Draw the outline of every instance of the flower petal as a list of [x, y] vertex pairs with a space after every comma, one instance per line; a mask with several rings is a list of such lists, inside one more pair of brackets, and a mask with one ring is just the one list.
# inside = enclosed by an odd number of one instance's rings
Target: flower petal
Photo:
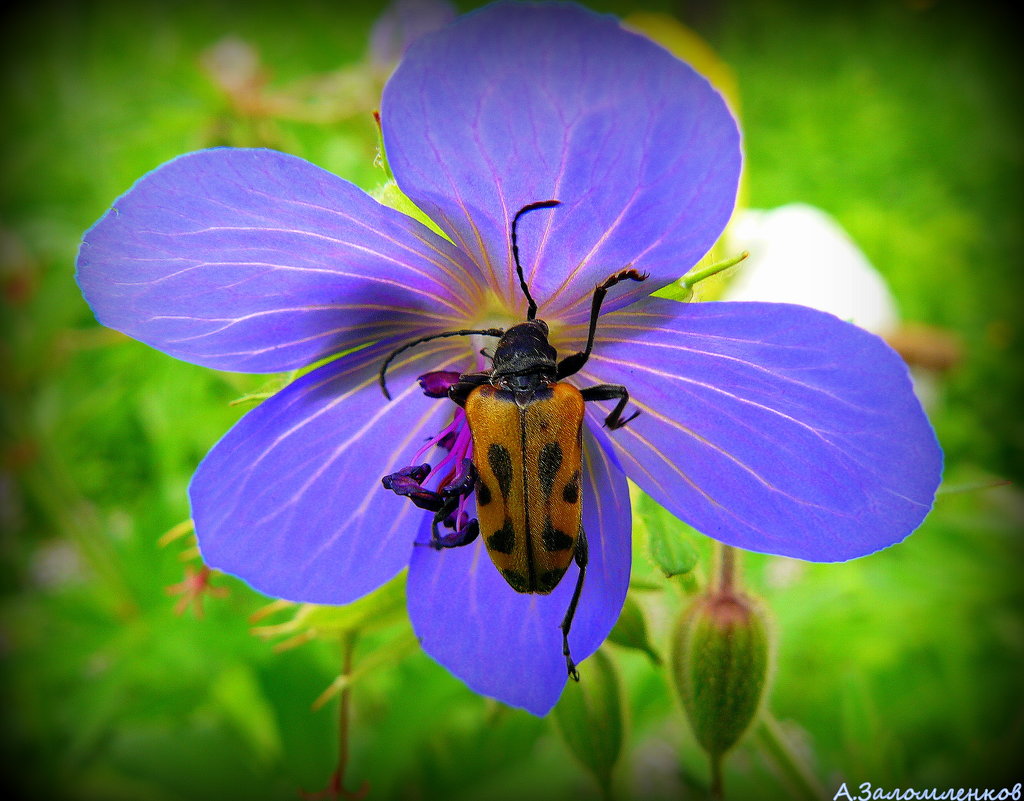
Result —
[[[544, 716], [556, 702], [567, 679], [560, 627], [579, 573], [573, 565], [551, 595], [516, 594], [493, 566], [480, 539], [470, 546], [438, 552], [424, 545], [414, 548], [407, 586], [410, 619], [425, 650], [475, 691]], [[584, 526], [589, 540], [589, 563], [581, 597], [570, 635], [570, 650], [578, 663], [595, 651], [613, 627], [624, 603], [630, 572], [630, 507], [626, 481], [612, 456], [597, 444], [603, 433], [585, 435]], [[417, 542], [426, 543], [430, 535], [425, 525]], [[586, 682], [586, 664], [579, 667]]]
[[377, 587], [406, 566], [421, 514], [412, 503], [382, 488], [381, 477], [406, 465], [417, 447], [452, 415], [450, 405], [425, 397], [413, 377], [427, 365], [447, 366], [465, 362], [465, 352], [456, 353], [450, 344], [428, 343], [397, 360], [388, 380], [395, 400], [386, 402], [377, 384], [377, 370], [392, 344], [380, 344], [340, 358], [302, 377], [244, 416], [217, 444], [199, 466], [190, 487], [193, 517], [204, 561], [212, 567], [237, 575], [265, 594], [290, 600], [317, 603], [346, 603]]
[[465, 258], [450, 244], [410, 218], [381, 205], [353, 185], [301, 159], [274, 151], [220, 148], [196, 152], [174, 159], [140, 179], [86, 234], [78, 258], [78, 283], [99, 321], [180, 359], [216, 368], [249, 372], [273, 372], [293, 369], [373, 340], [401, 333], [411, 339], [424, 333], [462, 327], [473, 292], [466, 278]]
[[[662, 505], [709, 536], [745, 549], [818, 561], [838, 561], [858, 557], [900, 541], [918, 526], [930, 509], [941, 474], [941, 450], [911, 386], [906, 366], [881, 339], [825, 313], [797, 305], [762, 303], [681, 303], [652, 298], [639, 306], [604, 319], [593, 355], [580, 375], [584, 382], [624, 384], [641, 415], [610, 436], [625, 472]], [[595, 420], [605, 413], [591, 407]]]
[[705, 254], [721, 232], [733, 208], [741, 163], [738, 129], [724, 102], [703, 77], [648, 39], [622, 29], [615, 20], [574, 5], [499, 3], [465, 16], [446, 29], [416, 41], [386, 87], [382, 104], [383, 131], [389, 161], [400, 187], [480, 265], [489, 284], [518, 308], [526, 307], [514, 271], [509, 239], [511, 218], [525, 204], [555, 198], [564, 204], [557, 209], [533, 212], [521, 221], [521, 258], [542, 318], [575, 322], [587, 317], [593, 286], [626, 264], [651, 274], [646, 284], [617, 287], [605, 308], [620, 308], [679, 277]]
[[369, 37], [368, 60], [379, 71], [390, 71], [399, 60], [410, 43], [423, 34], [436, 30], [451, 21], [457, 15], [454, 6], [446, 0], [393, 0], [373, 23]]

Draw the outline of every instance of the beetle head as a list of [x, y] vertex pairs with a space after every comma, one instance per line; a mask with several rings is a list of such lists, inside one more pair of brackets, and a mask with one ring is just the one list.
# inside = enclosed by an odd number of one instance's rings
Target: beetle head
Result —
[[543, 320], [533, 319], [516, 325], [508, 329], [498, 342], [493, 354], [493, 382], [500, 384], [517, 385], [523, 383], [520, 378], [547, 383], [555, 380], [557, 351], [548, 343], [548, 326]]

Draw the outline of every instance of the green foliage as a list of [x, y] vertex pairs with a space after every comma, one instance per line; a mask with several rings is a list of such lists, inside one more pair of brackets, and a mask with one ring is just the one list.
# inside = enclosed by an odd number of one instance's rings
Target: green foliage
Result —
[[672, 578], [677, 576], [686, 577], [695, 569], [701, 558], [694, 541], [699, 535], [691, 528], [660, 508], [657, 503], [645, 495], [638, 495], [635, 500], [635, 515], [641, 522], [646, 532], [649, 556], [666, 578]]
[[748, 257], [749, 253], [744, 251], [727, 259], [707, 264], [701, 263], [696, 266], [674, 283], [655, 291], [654, 295], [668, 299], [683, 302], [689, 302], [694, 300], [694, 287], [709, 279], [727, 272]]
[[632, 648], [646, 654], [656, 666], [663, 661], [651, 641], [644, 613], [635, 593], [627, 598], [619, 618], [609, 636], [609, 641], [625, 648]]
[[617, 674], [611, 659], [600, 650], [586, 661], [587, 682], [570, 682], [552, 713], [558, 731], [574, 756], [591, 772], [604, 793], [609, 794], [615, 766], [622, 752], [625, 738], [625, 727], [622, 692]]
[[[183, 151], [224, 142], [280, 146], [372, 189], [382, 182], [370, 110], [322, 122], [246, 118], [199, 66], [202, 51], [231, 33], [257, 47], [275, 89], [359, 63], [375, 10], [320, 0], [244, 6], [223, 1], [204, 4], [47, 4], [6, 14], [0, 50], [0, 220], [0, 437], [0, 741], [5, 779], [29, 798], [165, 801], [284, 799], [325, 786], [337, 760], [336, 704], [312, 705], [339, 680], [341, 612], [310, 610], [286, 637], [315, 629], [317, 636], [289, 650], [252, 635], [248, 619], [268, 602], [229, 576], [212, 577], [229, 595], [203, 597], [204, 616], [177, 615], [165, 588], [182, 581], [181, 544], [160, 548], [159, 536], [188, 515], [186, 489], [195, 464], [245, 410], [231, 401], [267, 389], [265, 377], [223, 374], [180, 363], [97, 326], [72, 281], [76, 246], [83, 231], [140, 175]], [[762, 208], [803, 200], [834, 214], [892, 284], [906, 319], [945, 327], [963, 342], [963, 362], [938, 381], [932, 416], [947, 453], [946, 486], [975, 486], [1022, 475], [1020, 272], [1020, 48], [1007, 39], [1015, 27], [992, 10], [951, 3], [868, 3], [854, 7], [760, 1], [733, 3], [704, 29], [740, 79], [749, 205]], [[836, 776], [893, 787], [995, 786], [1012, 776], [1020, 754], [1024, 631], [1020, 579], [1023, 498], [1014, 485], [942, 495], [925, 525], [903, 544], [849, 564], [815, 565], [757, 555], [744, 557], [744, 579], [777, 620], [778, 654], [769, 706], [806, 765], [832, 793]], [[373, 798], [517, 799], [601, 796], [550, 723], [478, 698], [415, 647], [400, 607], [400, 584], [385, 590], [388, 614], [356, 643], [349, 743], [348, 786], [368, 780]], [[666, 676], [648, 654], [665, 650], [671, 623], [708, 568], [708, 545], [697, 538], [684, 566], [689, 587], [665, 580], [659, 554], [679, 523], [640, 500], [632, 603], [607, 652], [587, 661], [579, 698], [612, 675], [600, 702], [619, 692], [629, 743], [602, 751], [601, 771], [615, 764], [617, 794], [678, 799], [708, 786], [706, 760], [671, 699]], [[748, 736], [725, 766], [729, 797], [790, 798], [776, 755]], [[600, 8], [628, 13], [625, 1]]]

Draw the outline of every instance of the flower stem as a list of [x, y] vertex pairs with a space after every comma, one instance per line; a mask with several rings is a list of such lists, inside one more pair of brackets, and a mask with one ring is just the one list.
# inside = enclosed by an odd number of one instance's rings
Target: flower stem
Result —
[[726, 596], [735, 594], [737, 582], [737, 549], [728, 545], [719, 543], [718, 566], [718, 593]]
[[[333, 772], [327, 787], [322, 790], [314, 792], [300, 791], [300, 796], [308, 801], [324, 799], [364, 799], [369, 791], [369, 784], [365, 779], [357, 790], [351, 792], [345, 788], [345, 775], [349, 754], [349, 732], [351, 693], [351, 687], [346, 683], [340, 694], [338, 719], [339, 727], [339, 745], [337, 766]], [[346, 677], [351, 674], [352, 664], [352, 657], [358, 632], [351, 631], [344, 634], [341, 639], [341, 647], [342, 663], [341, 676]]]
[[767, 710], [763, 708], [756, 730], [756, 737], [762, 749], [781, 772], [795, 799], [804, 799], [814, 801], [827, 797], [826, 791], [805, 761], [796, 753], [777, 720]]
[[[336, 772], [336, 787], [338, 797], [354, 799], [360, 799], [366, 796], [369, 790], [368, 782], [364, 780], [357, 791], [347, 791], [344, 786], [345, 773], [349, 755], [349, 733], [351, 694], [351, 685], [342, 689], [339, 702], [339, 749], [338, 764]], [[342, 639], [342, 675], [347, 676], [351, 674], [353, 653], [357, 636], [356, 632], [347, 632]]]
[[347, 673], [340, 674], [310, 706], [313, 711], [318, 710], [331, 700], [340, 694], [343, 689], [353, 687], [359, 679], [376, 671], [389, 663], [396, 663], [405, 656], [419, 650], [419, 642], [411, 631], [406, 635], [401, 635], [395, 638], [387, 644], [375, 650], [373, 654], [362, 660], [359, 668]]
[[724, 801], [724, 792], [722, 768], [723, 754], [715, 754], [710, 756], [711, 781], [709, 791], [710, 798], [714, 801]]

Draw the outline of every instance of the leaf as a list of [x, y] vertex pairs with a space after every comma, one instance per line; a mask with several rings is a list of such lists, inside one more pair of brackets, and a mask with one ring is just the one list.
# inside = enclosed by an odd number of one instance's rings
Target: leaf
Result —
[[690, 540], [691, 527], [676, 518], [646, 495], [640, 495], [637, 502], [637, 510], [646, 527], [648, 534], [648, 547], [650, 557], [667, 578], [688, 574], [693, 571], [699, 561], [700, 555], [697, 549]]
[[585, 663], [586, 671], [581, 682], [569, 682], [553, 712], [553, 718], [557, 730], [569, 749], [605, 790], [610, 787], [613, 771], [623, 749], [626, 725], [622, 705], [622, 693], [619, 679], [611, 659], [599, 650]]
[[609, 636], [609, 640], [620, 646], [638, 650], [648, 655], [655, 665], [661, 665], [661, 658], [650, 642], [647, 625], [641, 605], [631, 597], [627, 597], [625, 605], [615, 626]]

